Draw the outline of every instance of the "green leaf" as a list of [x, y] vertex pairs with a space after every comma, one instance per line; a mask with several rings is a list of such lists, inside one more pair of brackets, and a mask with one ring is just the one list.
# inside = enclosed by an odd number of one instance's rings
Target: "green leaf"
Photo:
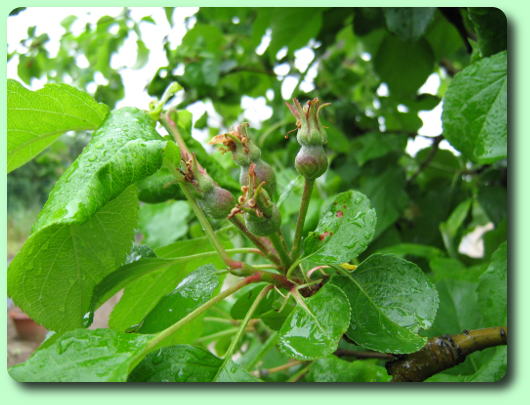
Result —
[[42, 71], [41, 64], [38, 57], [33, 57], [35, 56], [21, 54], [19, 57], [19, 61], [17, 69], [17, 74], [26, 84], [30, 85], [32, 77], [38, 78], [42, 75]]
[[163, 167], [151, 176], [145, 178], [137, 183], [138, 191], [138, 198], [142, 201], [148, 203], [161, 203], [168, 200], [174, 199], [181, 200], [185, 198], [178, 183], [175, 182], [175, 175], [168, 169]]
[[404, 171], [398, 167], [387, 168], [383, 173], [370, 171], [361, 180], [360, 189], [370, 200], [371, 204], [374, 208], [377, 215], [377, 221], [373, 238], [376, 238], [399, 218], [409, 203], [409, 198], [405, 190], [406, 179]]
[[132, 68], [135, 69], [141, 69], [147, 64], [149, 56], [149, 50], [145, 44], [142, 40], [139, 39], [136, 41], [137, 45], [137, 58], [136, 62]]
[[330, 356], [319, 359], [312, 363], [308, 373], [305, 378], [305, 381], [312, 382], [389, 382], [391, 378], [384, 367], [378, 365], [372, 360], [356, 360], [351, 362], [343, 360], [334, 356]]
[[[172, 325], [203, 304], [210, 299], [219, 285], [219, 279], [216, 273], [215, 267], [211, 265], [205, 265], [192, 272], [178, 284], [178, 286], [169, 294], [163, 297], [144, 319], [138, 333], [151, 333], [158, 332]], [[172, 342], [172, 344], [180, 343], [184, 340], [193, 340], [201, 335], [203, 318], [199, 318], [194, 321], [185, 325], [169, 338], [167, 342]]]
[[8, 173], [28, 162], [54, 142], [63, 133], [70, 130], [90, 130], [98, 128], [103, 121], [108, 112], [108, 107], [98, 103], [89, 95], [66, 84], [48, 84], [43, 88], [34, 92], [27, 89], [15, 80], [8, 79], [7, 85], [8, 105], [7, 132], [8, 136], [7, 147], [8, 162], [7, 167]]
[[108, 329], [89, 330], [85, 329], [78, 329], [67, 332], [52, 343], [36, 351], [26, 362], [8, 369], [11, 377], [20, 382], [125, 382], [129, 373], [142, 359], [144, 350], [148, 342], [152, 339], [152, 335], [142, 335], [118, 333]]
[[259, 379], [250, 374], [239, 365], [232, 361], [228, 361], [224, 367], [219, 371], [217, 375], [213, 381], [216, 382], [260, 382]]
[[393, 151], [400, 151], [404, 150], [407, 143], [407, 135], [373, 133], [369, 133], [355, 139], [351, 148], [355, 151], [355, 158], [360, 166], [363, 166], [366, 162], [384, 156]]
[[445, 245], [447, 250], [452, 257], [457, 257], [457, 248], [458, 250], [457, 241], [458, 243], [457, 237], [462, 226], [468, 214], [471, 207], [472, 199], [466, 199], [457, 206], [446, 221], [441, 223], [439, 227]]
[[347, 299], [341, 289], [334, 285], [327, 283], [316, 294], [300, 302], [283, 324], [279, 332], [278, 345], [282, 352], [293, 358], [303, 360], [311, 360], [331, 354], [336, 350], [340, 339], [348, 327], [349, 321], [350, 307]]
[[131, 263], [126, 264], [109, 274], [95, 286], [92, 298], [91, 310], [93, 311], [120, 290], [139, 278], [151, 273], [157, 273], [162, 272], [174, 265], [177, 261], [171, 259], [146, 257]]
[[170, 244], [187, 233], [188, 229], [187, 221], [191, 211], [187, 201], [169, 201], [156, 204], [144, 204], [140, 207], [139, 216], [139, 227], [144, 236], [144, 243], [153, 248], [156, 248]]
[[326, 129], [326, 133], [328, 141], [327, 145], [333, 152], [347, 153], [350, 151], [351, 145], [349, 140], [343, 132], [334, 125], [330, 123], [326, 122], [324, 124]]
[[384, 20], [383, 15], [382, 8], [378, 7], [358, 7], [354, 9], [353, 30], [356, 36], [364, 36], [377, 29], [384, 26]]
[[419, 350], [426, 342], [426, 338], [417, 335], [418, 330], [429, 328], [434, 320], [439, 301], [436, 289], [423, 273], [415, 264], [391, 255], [375, 254], [366, 259], [356, 270], [348, 274], [341, 271], [342, 276], [334, 277], [333, 282], [345, 291], [351, 306], [351, 322], [346, 335], [358, 344], [372, 350], [391, 353], [410, 353]]
[[[123, 296], [111, 313], [109, 321], [110, 327], [116, 330], [123, 331], [141, 324], [142, 321], [164, 296], [168, 294], [190, 273], [201, 265], [212, 263], [220, 268], [224, 263], [216, 256], [209, 256], [188, 260], [184, 262], [178, 260], [172, 261], [152, 259], [143, 259], [137, 263], [137, 267], [148, 261], [152, 263], [153, 267], [145, 266], [145, 274], [127, 283]], [[159, 258], [176, 258], [213, 250], [213, 248], [206, 237], [179, 241], [173, 244], [154, 250]], [[230, 247], [230, 242], [222, 238], [222, 242], [225, 247]]]
[[451, 23], [439, 12], [438, 12], [425, 35], [426, 40], [427, 40], [432, 48], [436, 61], [440, 61], [444, 59], [452, 59], [456, 57], [458, 61], [457, 52], [460, 50], [465, 51], [463, 39], [455, 25]]
[[[134, 369], [129, 378], [129, 382], [213, 382], [216, 375], [223, 361], [206, 350], [200, 348], [188, 345], [175, 345], [175, 346], [164, 348], [150, 354]], [[214, 381], [218, 382], [257, 382], [259, 380], [249, 374], [238, 365], [231, 361], [224, 369], [220, 377]]]
[[440, 304], [432, 327], [427, 331], [429, 336], [440, 336], [446, 334], [456, 334], [461, 332], [466, 329], [473, 329], [485, 326], [480, 324], [480, 314], [482, 310], [478, 303], [478, 299], [476, 291], [477, 285], [482, 268], [467, 268], [455, 259], [441, 257], [430, 260], [429, 265], [432, 271], [433, 277], [440, 300]]
[[[294, 51], [306, 45], [311, 38], [315, 38], [320, 29], [322, 22], [321, 10], [317, 8], [307, 8], [297, 7], [295, 8], [283, 7], [273, 9], [271, 19], [271, 40], [268, 50], [273, 58], [279, 50], [285, 46], [288, 48], [288, 54], [292, 55]], [[305, 23], [300, 24], [301, 20]]]
[[[249, 285], [249, 288], [240, 290], [236, 300], [231, 308], [230, 314], [233, 319], [243, 319], [253, 303], [259, 294], [263, 289], [265, 284], [261, 283]], [[276, 290], [270, 290], [255, 310], [253, 316], [256, 318], [261, 317], [262, 314], [268, 312], [273, 307], [274, 303], [277, 299], [282, 298]]]
[[492, 186], [483, 185], [478, 191], [478, 201], [490, 220], [495, 224], [498, 224], [505, 219], [506, 219], [508, 210], [507, 205], [507, 191], [504, 187]]
[[432, 246], [416, 244], [408, 243], [399, 244], [387, 247], [378, 250], [378, 253], [390, 254], [402, 257], [409, 255], [411, 256], [420, 257], [431, 259], [445, 255], [441, 250], [437, 248]]
[[451, 151], [441, 149], [433, 150], [433, 146], [431, 146], [421, 150], [416, 154], [415, 159], [419, 167], [428, 159], [430, 159], [428, 165], [421, 170], [416, 178], [419, 185], [424, 189], [435, 187], [439, 187], [442, 183], [439, 181], [445, 181], [447, 185], [452, 183], [458, 170], [464, 169], [464, 166], [459, 158], [454, 155]]
[[455, 75], [450, 84], [444, 97], [442, 119], [445, 138], [468, 159], [480, 164], [491, 163], [507, 157], [507, 52], [501, 52], [490, 57], [484, 58], [470, 65]]
[[129, 377], [129, 382], [207, 382], [212, 381], [223, 361], [206, 350], [200, 348], [188, 345], [176, 345], [169, 347], [163, 348], [149, 354], [131, 373]]
[[501, 9], [494, 7], [469, 7], [467, 13], [469, 18], [473, 24], [478, 37], [478, 44], [482, 56], [487, 57], [507, 49], [507, 17]]
[[483, 362], [475, 373], [466, 378], [466, 382], [496, 382], [505, 377], [507, 370], [507, 346], [502, 347], [497, 347], [493, 349], [494, 351], [490, 358]]
[[357, 191], [351, 190], [336, 195], [328, 210], [321, 218], [314, 232], [309, 233], [304, 242], [304, 256], [311, 257], [311, 261], [323, 263], [341, 263], [348, 262], [364, 251], [373, 237], [376, 220], [375, 210], [370, 208], [369, 200], [365, 195]]
[[432, 7], [387, 7], [383, 9], [387, 28], [392, 32], [399, 36], [406, 41], [419, 39], [423, 35], [433, 18], [436, 8]]
[[407, 42], [388, 34], [383, 41], [374, 58], [374, 69], [383, 82], [387, 83], [390, 89], [391, 95], [402, 96], [413, 96], [419, 88], [433, 71], [434, 65], [434, 58], [432, 50], [426, 40], [422, 39], [416, 42]]
[[83, 152], [56, 183], [34, 226], [33, 233], [13, 260], [8, 270], [8, 284], [9, 294], [17, 304], [37, 322], [51, 330], [62, 331], [83, 326], [83, 316], [89, 309], [93, 287], [108, 274], [122, 264], [131, 246], [137, 219], [137, 201], [135, 188], [130, 185], [156, 171], [160, 166], [166, 142], [161, 140], [154, 128], [154, 122], [144, 113], [136, 109], [129, 108], [114, 111], [95, 134]]
[[483, 320], [484, 326], [505, 326], [507, 321], [507, 244], [505, 241], [492, 255], [490, 263], [485, 272], [480, 276], [477, 292]]

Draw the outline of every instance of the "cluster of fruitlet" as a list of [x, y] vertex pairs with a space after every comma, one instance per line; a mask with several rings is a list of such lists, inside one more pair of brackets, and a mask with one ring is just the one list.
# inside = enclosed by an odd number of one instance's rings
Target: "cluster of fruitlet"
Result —
[[[247, 123], [241, 123], [233, 131], [215, 136], [209, 143], [220, 146], [221, 151], [231, 153], [235, 163], [240, 166], [240, 183], [242, 193], [237, 202], [229, 191], [220, 187], [198, 163], [194, 156], [185, 154], [187, 158], [184, 162], [183, 180], [190, 185], [198, 204], [211, 219], [231, 218], [238, 214], [244, 214], [245, 224], [249, 231], [258, 236], [268, 236], [279, 231], [281, 222], [279, 210], [274, 201], [277, 194], [275, 173], [271, 166], [261, 158], [261, 150], [250, 137]], [[327, 142], [325, 131], [319, 120], [319, 110], [327, 104], [322, 104], [315, 98], [302, 107], [298, 100], [294, 99], [292, 104], [285, 103], [296, 118], [297, 141], [302, 146], [295, 159], [295, 168], [307, 180], [312, 181], [323, 174], [327, 170], [328, 164], [324, 146]]]
[[324, 129], [319, 120], [320, 109], [330, 104], [320, 104], [319, 100], [316, 98], [307, 102], [305, 107], [301, 106], [297, 99], [293, 99], [293, 105], [287, 104], [288, 108], [297, 119], [297, 141], [302, 146], [295, 159], [295, 166], [298, 172], [308, 180], [313, 180], [321, 176], [327, 170], [328, 164], [327, 157], [324, 148], [327, 142], [327, 138]]

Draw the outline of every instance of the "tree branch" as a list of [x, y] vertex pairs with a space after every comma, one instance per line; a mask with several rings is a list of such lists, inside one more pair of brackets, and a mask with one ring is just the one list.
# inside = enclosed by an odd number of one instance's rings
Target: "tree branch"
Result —
[[391, 361], [396, 359], [396, 356], [390, 354], [373, 351], [363, 351], [349, 350], [339, 349], [334, 352], [334, 356], [343, 357], [354, 357], [360, 359], [366, 359], [373, 358], [387, 360]]
[[401, 356], [397, 359], [386, 363], [386, 367], [389, 374], [393, 376], [392, 382], [420, 382], [437, 373], [454, 366], [464, 361], [466, 356], [476, 351], [482, 350], [491, 347], [507, 344], [507, 327], [494, 327], [469, 331], [454, 335], [447, 335], [431, 338], [428, 342], [420, 351], [410, 354]]
[[264, 244], [263, 240], [258, 237], [250, 232], [242, 221], [236, 216], [232, 216], [234, 217], [229, 218], [229, 221], [236, 226], [238, 230], [260, 250], [268, 259], [277, 265], [281, 265], [280, 259]]
[[437, 136], [432, 138], [433, 140], [432, 147], [425, 159], [422, 162], [418, 168], [406, 182], [411, 183], [424, 169], [428, 167], [431, 162], [434, 158], [439, 148], [439, 144], [443, 139], [443, 135], [439, 135]]

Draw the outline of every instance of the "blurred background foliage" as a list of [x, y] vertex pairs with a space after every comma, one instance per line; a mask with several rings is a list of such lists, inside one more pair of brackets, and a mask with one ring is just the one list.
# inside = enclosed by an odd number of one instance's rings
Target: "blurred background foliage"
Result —
[[[406, 244], [421, 244], [447, 252], [451, 258], [467, 266], [482, 263], [506, 236], [506, 159], [485, 165], [476, 165], [449, 146], [442, 134], [418, 135], [424, 123], [420, 113], [438, 108], [452, 76], [475, 60], [506, 49], [506, 19], [498, 9], [432, 8], [323, 8], [202, 8], [183, 20], [187, 31], [179, 44], [173, 46], [168, 32], [162, 44], [169, 64], [159, 67], [154, 77], [145, 77], [145, 87], [150, 96], [159, 97], [170, 82], [177, 81], [185, 88], [185, 94], [173, 100], [179, 109], [186, 109], [199, 102], [213, 106], [187, 127], [188, 134], [202, 140], [227, 130], [245, 117], [244, 97], [260, 100], [270, 112], [251, 130], [266, 159], [276, 167], [279, 184], [281, 209], [285, 218], [297, 215], [302, 183], [292, 166], [298, 146], [293, 136], [286, 138], [296, 124], [284, 104], [286, 99], [297, 96], [303, 101], [316, 97], [332, 104], [323, 113], [329, 139], [330, 171], [318, 180], [306, 227], [315, 227], [320, 209], [328, 197], [353, 187], [368, 195], [378, 214], [376, 238], [364, 256], [379, 250]], [[64, 31], [59, 44], [50, 44], [48, 35], [31, 26], [26, 37], [7, 57], [18, 59], [18, 78], [30, 86], [34, 79], [69, 83], [92, 94], [97, 100], [113, 107], [125, 96], [120, 67], [114, 67], [113, 58], [130, 35], [136, 42], [136, 62], [128, 68], [141, 70], [149, 59], [151, 51], [142, 38], [141, 25], [157, 23], [152, 17], [132, 18], [130, 10], [124, 9], [118, 16], [104, 16], [95, 23], [87, 23], [81, 33], [73, 34], [69, 29], [78, 17], [69, 15], [61, 22]], [[89, 138], [87, 134], [67, 135], [35, 160], [8, 175], [8, 201], [11, 241], [24, 236], [54, 181], [75, 157]], [[160, 202], [142, 207], [140, 229], [146, 241], [155, 246], [201, 233], [191, 215], [174, 215], [184, 202]], [[463, 237], [481, 226], [487, 226], [483, 252], [464, 254], [458, 251]], [[432, 252], [404, 249], [402, 253], [428, 271]], [[228, 170], [237, 179], [237, 170], [228, 155], [212, 152], [211, 165]], [[173, 228], [155, 236], [148, 219], [172, 218]], [[433, 74], [441, 83], [434, 93], [418, 91]], [[165, 8], [165, 15], [172, 28], [179, 9]], [[421, 138], [425, 146], [416, 153], [410, 151], [410, 144]], [[25, 10], [13, 10], [11, 18], [15, 19]], [[10, 256], [18, 250], [16, 243], [10, 249]], [[284, 226], [291, 227], [290, 221], [285, 219]]]

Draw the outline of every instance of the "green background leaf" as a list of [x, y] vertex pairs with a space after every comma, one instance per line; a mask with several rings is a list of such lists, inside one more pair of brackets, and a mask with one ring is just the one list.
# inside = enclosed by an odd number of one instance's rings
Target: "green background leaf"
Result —
[[[432, 50], [425, 39], [420, 40], [416, 42], [408, 42], [392, 35], [387, 35], [380, 46], [374, 58], [374, 69], [381, 79], [388, 84], [391, 93], [400, 96], [411, 96], [415, 94], [417, 89], [422, 85], [433, 70], [434, 58]], [[409, 62], [414, 60], [414, 64]]]
[[444, 98], [442, 119], [445, 138], [457, 149], [469, 159], [477, 163], [485, 164], [494, 162], [507, 156], [507, 55], [505, 51], [480, 60], [470, 65], [457, 74], [451, 82]]
[[423, 35], [432, 19], [437, 8], [429, 7], [388, 7], [383, 9], [387, 27], [390, 31], [396, 34], [405, 40], [417, 40]]
[[343, 360], [334, 356], [329, 356], [324, 358], [319, 359], [312, 363], [305, 380], [309, 382], [389, 382], [391, 378], [387, 373], [385, 368], [377, 364], [372, 360], [356, 360], [351, 362]]

